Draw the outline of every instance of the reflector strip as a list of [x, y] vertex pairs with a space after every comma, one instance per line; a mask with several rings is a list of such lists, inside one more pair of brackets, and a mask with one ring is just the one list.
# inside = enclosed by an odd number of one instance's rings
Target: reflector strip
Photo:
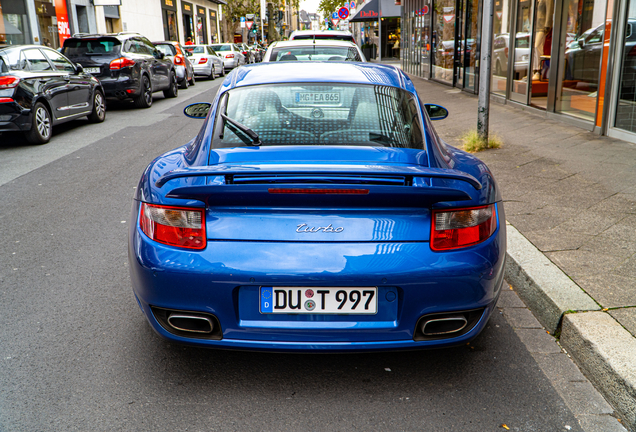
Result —
[[269, 188], [268, 192], [272, 194], [344, 194], [365, 195], [369, 193], [369, 189], [325, 189], [303, 188]]

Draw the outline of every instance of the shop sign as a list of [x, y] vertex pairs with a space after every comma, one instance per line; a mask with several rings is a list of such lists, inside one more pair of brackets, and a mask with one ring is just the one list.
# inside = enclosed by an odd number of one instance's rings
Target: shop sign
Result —
[[184, 14], [191, 15], [193, 14], [193, 11], [192, 4], [186, 3], [187, 2], [182, 2], [182, 11]]
[[66, 4], [65, 0], [56, 0], [55, 5], [55, 9], [57, 21], [57, 30], [58, 30], [60, 46], [62, 46], [66, 39], [71, 37], [69, 20], [68, 15]]
[[360, 17], [365, 18], [376, 18], [379, 16], [378, 12], [376, 12], [372, 10], [368, 11], [362, 11], [359, 13]]
[[175, 5], [175, 1], [177, 0], [162, 0], [162, 7], [169, 10], [176, 11], [177, 9]]

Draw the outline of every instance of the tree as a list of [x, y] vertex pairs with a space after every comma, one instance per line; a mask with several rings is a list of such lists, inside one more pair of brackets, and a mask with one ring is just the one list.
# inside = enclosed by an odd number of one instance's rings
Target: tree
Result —
[[344, 5], [345, 0], [321, 0], [318, 7], [318, 11], [322, 13], [325, 17], [330, 18], [333, 12], [335, 12]]
[[[240, 24], [240, 18], [244, 17], [248, 14], [260, 15], [260, 0], [227, 0], [227, 5], [223, 5], [223, 33], [228, 42], [233, 42], [233, 37]], [[267, 2], [267, 10], [271, 18], [281, 7], [286, 5], [286, 0], [272, 0]], [[272, 31], [276, 19], [270, 18], [271, 25], [268, 25], [268, 37], [270, 41], [278, 39], [276, 30]], [[298, 10], [299, 4], [299, 0], [287, 0], [287, 4]], [[270, 38], [270, 33], [274, 38]]]

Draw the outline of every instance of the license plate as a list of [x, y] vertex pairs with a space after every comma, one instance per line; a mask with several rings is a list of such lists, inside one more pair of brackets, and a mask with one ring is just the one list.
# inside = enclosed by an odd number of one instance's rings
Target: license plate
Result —
[[94, 68], [84, 68], [84, 72], [85, 71], [92, 74], [99, 74], [100, 72], [100, 68], [96, 67]]
[[296, 103], [301, 104], [311, 104], [336, 105], [340, 104], [340, 92], [296, 92]]
[[347, 287], [260, 287], [260, 313], [266, 314], [377, 314], [377, 287], [359, 287], [355, 288]]

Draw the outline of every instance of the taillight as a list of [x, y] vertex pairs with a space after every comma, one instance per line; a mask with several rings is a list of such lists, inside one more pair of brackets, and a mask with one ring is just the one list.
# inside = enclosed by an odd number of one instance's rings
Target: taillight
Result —
[[229, 58], [234, 58], [235, 55], [233, 54], [226, 54], [226, 56], [224, 57]]
[[20, 81], [20, 77], [13, 76], [7, 75], [9, 76], [1, 76], [0, 79], [0, 89], [3, 89], [14, 88], [18, 85]]
[[489, 206], [470, 208], [451, 210], [434, 210], [432, 216], [431, 245], [431, 249], [438, 251], [461, 248], [478, 244], [489, 238], [494, 232], [497, 225], [495, 208], [494, 204]]
[[162, 206], [143, 203], [141, 208], [140, 221], [140, 226], [143, 232], [150, 238], [160, 243], [184, 248], [197, 249], [204, 249], [206, 245], [204, 210], [196, 208], [187, 208], [168, 206]]
[[208, 59], [204, 57], [203, 57], [199, 60], [198, 64], [203, 64], [207, 63]]
[[110, 69], [113, 70], [118, 70], [127, 67], [133, 66], [135, 65], [135, 61], [131, 59], [124, 57], [120, 57], [110, 62]]
[[1, 97], [0, 99], [0, 103], [9, 103], [14, 102], [14, 99], [5, 97]]
[[628, 54], [628, 56], [635, 56], [636, 54], [636, 46], [634, 46], [630, 51]]
[[175, 65], [184, 65], [185, 63], [183, 56], [179, 55], [177, 55], [174, 57], [174, 61]]

